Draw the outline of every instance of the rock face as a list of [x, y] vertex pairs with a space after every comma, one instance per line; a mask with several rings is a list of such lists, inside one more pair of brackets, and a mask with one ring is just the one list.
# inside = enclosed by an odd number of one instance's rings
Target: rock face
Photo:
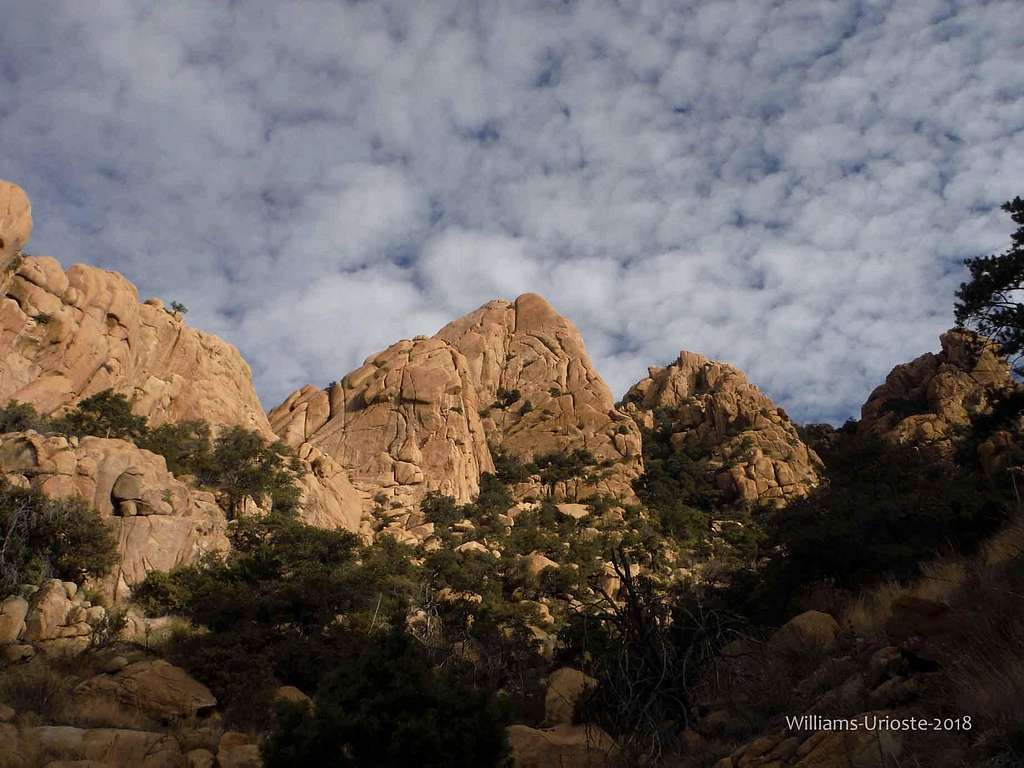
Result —
[[34, 404], [41, 412], [51, 413], [107, 388], [126, 394], [133, 403], [134, 411], [156, 423], [202, 418], [214, 425], [240, 425], [267, 432], [266, 417], [251, 385], [251, 371], [236, 349], [219, 338], [188, 327], [179, 315], [168, 312], [158, 299], [139, 304], [137, 289], [120, 274], [78, 264], [64, 271], [56, 260], [46, 257], [23, 259], [16, 272], [7, 279], [0, 305], [0, 401], [11, 399]]
[[27, 597], [9, 596], [0, 603], [0, 644], [3, 648], [3, 660], [11, 663], [32, 657], [38, 650], [48, 656], [71, 656], [84, 651], [90, 644], [94, 628], [102, 624], [107, 616], [106, 609], [89, 603], [74, 583], [53, 579], [45, 582], [36, 589], [24, 593]]
[[[78, 264], [65, 271], [56, 260], [49, 257], [13, 259], [32, 233], [30, 204], [22, 189], [0, 180], [0, 266], [10, 265], [0, 273], [0, 404], [12, 399], [34, 405], [41, 413], [56, 413], [101, 390], [112, 389], [131, 399], [134, 412], [148, 418], [153, 425], [200, 418], [217, 427], [240, 426], [257, 431], [269, 440], [275, 437], [252, 384], [250, 368], [236, 348], [214, 336], [187, 326], [180, 315], [167, 310], [158, 298], [140, 304], [137, 289], [121, 274]], [[308, 471], [301, 482], [307, 519], [314, 524], [356, 530], [363, 502], [341, 469], [312, 447], [296, 446]]]
[[874, 390], [863, 406], [858, 431], [898, 443], [934, 446], [942, 452], [951, 453], [955, 439], [954, 430], [969, 424], [973, 416], [987, 412], [993, 393], [1012, 389], [1016, 386], [1012, 379], [1008, 362], [992, 344], [980, 344], [977, 337], [967, 331], [951, 330], [940, 336], [941, 350], [938, 354], [927, 353], [908, 363], [896, 366], [881, 385]]
[[226, 518], [210, 493], [193, 489], [168, 472], [163, 458], [123, 440], [87, 437], [80, 440], [58, 436], [46, 436], [31, 432], [0, 434], [0, 471], [11, 484], [33, 487], [55, 498], [79, 497], [97, 510], [112, 528], [118, 543], [120, 562], [111, 577], [110, 589], [116, 600], [126, 597], [131, 586], [141, 581], [150, 570], [168, 570], [176, 566], [193, 562], [204, 552], [226, 547]]
[[218, 702], [207, 688], [187, 674], [184, 670], [160, 659], [140, 661], [130, 664], [114, 674], [101, 674], [87, 680], [74, 689], [76, 696], [88, 706], [88, 702], [105, 702], [124, 709], [129, 712], [138, 712], [157, 721], [170, 722], [192, 718], [211, 712]]
[[494, 470], [478, 412], [476, 391], [464, 357], [444, 340], [420, 338], [398, 342], [384, 351], [367, 359], [364, 365], [322, 391], [309, 386], [295, 392], [270, 413], [271, 423], [280, 438], [292, 446], [310, 445], [345, 469], [356, 489], [368, 497], [383, 495], [385, 507], [410, 510], [427, 491], [437, 491], [467, 503], [478, 491], [480, 473]]
[[[444, 327], [435, 337], [449, 342], [465, 356], [480, 405], [484, 410], [483, 424], [488, 440], [517, 458], [528, 460], [551, 452], [566, 453], [585, 448], [606, 465], [593, 484], [581, 481], [555, 488], [556, 495], [564, 499], [583, 498], [600, 493], [628, 499], [633, 497], [631, 482], [641, 471], [641, 436], [634, 422], [616, 409], [611, 392], [591, 364], [578, 329], [537, 294], [525, 294], [512, 301], [493, 301]], [[512, 402], [498, 395], [517, 392], [519, 397]]]
[[515, 768], [547, 768], [556, 766], [568, 768], [602, 768], [613, 765], [617, 750], [614, 740], [599, 727], [591, 725], [561, 725], [548, 729], [536, 729], [523, 725], [511, 725], [507, 730], [509, 743]]
[[9, 182], [0, 180], [0, 270], [7, 272], [16, 260], [20, 251], [30, 238], [32, 227], [31, 205], [27, 196], [21, 188]]
[[667, 429], [674, 449], [706, 457], [706, 467], [726, 497], [749, 503], [765, 501], [779, 505], [804, 495], [817, 484], [821, 461], [801, 440], [785, 412], [749, 382], [738, 369], [684, 350], [673, 363], [664, 368], [650, 367], [649, 375], [631, 388], [624, 399], [624, 410], [646, 429]]

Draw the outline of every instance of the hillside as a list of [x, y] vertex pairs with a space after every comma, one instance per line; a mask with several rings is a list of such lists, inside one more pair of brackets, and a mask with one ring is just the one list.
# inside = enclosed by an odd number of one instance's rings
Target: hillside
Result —
[[[0, 681], [0, 768], [19, 766], [457, 766], [635, 766], [817, 768], [848, 766], [1013, 766], [1024, 748], [1021, 599], [1024, 552], [1017, 487], [1024, 424], [1010, 406], [1021, 390], [997, 346], [961, 329], [942, 335], [941, 350], [896, 367], [865, 402], [860, 420], [841, 427], [796, 424], [736, 367], [684, 350], [667, 365], [654, 367], [617, 403], [589, 357], [579, 330], [538, 294], [494, 300], [428, 336], [397, 341], [322, 389], [307, 384], [265, 414], [255, 393], [250, 368], [233, 345], [189, 326], [180, 308], [147, 299], [117, 273], [30, 255], [31, 205], [20, 187], [0, 181]], [[840, 730], [835, 722], [905, 722], [909, 717], [939, 724], [925, 729]]]

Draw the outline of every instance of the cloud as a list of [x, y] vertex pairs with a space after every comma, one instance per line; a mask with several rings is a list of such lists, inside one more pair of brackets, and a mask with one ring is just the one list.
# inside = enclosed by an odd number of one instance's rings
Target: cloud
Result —
[[1024, 72], [1020, 67], [1024, 6], [1017, 2], [807, 0], [619, 3], [304, 2], [300, 5], [186, 2], [143, 6], [124, 0], [39, 0], [7, 7], [0, 35], [0, 173], [28, 189], [38, 222], [30, 250], [124, 271], [144, 293], [189, 304], [191, 321], [236, 343], [253, 365], [259, 390], [268, 408], [305, 382], [325, 384], [398, 338], [427, 333], [491, 298], [540, 291], [581, 328], [597, 365], [617, 393], [685, 347], [735, 363], [798, 419], [839, 421], [848, 418], [893, 365], [937, 347], [937, 335], [949, 325], [963, 257], [1003, 249], [1010, 228], [996, 206], [1021, 191], [1024, 174]]

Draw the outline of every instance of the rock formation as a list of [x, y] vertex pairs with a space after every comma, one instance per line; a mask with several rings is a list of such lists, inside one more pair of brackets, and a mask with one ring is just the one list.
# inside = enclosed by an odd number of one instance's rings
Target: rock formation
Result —
[[[886, 378], [885, 382], [873, 391], [863, 406], [858, 431], [901, 444], [929, 445], [950, 456], [957, 438], [956, 431], [969, 425], [974, 417], [987, 412], [994, 395], [1015, 389], [1008, 362], [992, 343], [982, 344], [973, 333], [954, 329], [940, 336], [941, 349], [939, 353], [927, 353], [908, 363], [896, 366]], [[996, 434], [991, 444], [980, 449], [984, 464], [995, 464], [1002, 449], [1008, 449], [1006, 435]]]
[[[140, 303], [136, 287], [120, 274], [77, 263], [65, 271], [54, 258], [18, 256], [33, 228], [29, 202], [22, 189], [0, 180], [0, 248], [5, 269], [0, 276], [0, 404], [12, 399], [34, 405], [42, 414], [56, 413], [105, 388], [127, 395], [135, 413], [147, 417], [152, 425], [200, 418], [215, 427], [240, 426], [257, 431], [270, 441], [275, 437], [253, 387], [250, 368], [235, 347], [212, 335], [187, 326], [180, 314], [168, 310], [158, 298]], [[340, 468], [312, 446], [297, 446], [307, 472], [300, 482], [304, 497], [304, 514], [313, 524], [357, 529], [363, 502]]]
[[489, 441], [517, 458], [527, 460], [549, 453], [570, 453], [577, 449], [587, 449], [603, 467], [595, 483], [582, 483], [555, 489], [562, 498], [582, 498], [601, 493], [628, 499], [633, 496], [631, 480], [641, 473], [641, 436], [634, 422], [615, 408], [612, 394], [589, 360], [580, 333], [570, 321], [557, 313], [543, 298], [535, 294], [523, 294], [513, 302], [495, 300], [444, 327], [435, 337], [449, 342], [465, 356], [483, 413], [483, 425]]
[[736, 368], [684, 350], [675, 361], [665, 368], [651, 367], [648, 376], [633, 386], [625, 396], [623, 409], [647, 430], [661, 429], [669, 431], [672, 448], [704, 458], [719, 488], [729, 497], [745, 502], [767, 501], [778, 505], [805, 495], [817, 483], [822, 461], [802, 442], [786, 413], [755, 387]]
[[16, 185], [0, 180], [0, 271], [7, 273], [18, 258], [21, 250], [30, 238], [33, 224], [29, 199], [22, 189]]
[[0, 472], [9, 483], [24, 487], [30, 486], [55, 498], [79, 497], [97, 510], [113, 529], [117, 541], [120, 560], [110, 578], [109, 590], [117, 600], [126, 597], [132, 585], [139, 583], [150, 570], [170, 570], [176, 566], [193, 562], [204, 552], [227, 547], [225, 515], [217, 505], [211, 493], [194, 489], [168, 472], [163, 458], [123, 440], [87, 437], [81, 439], [42, 435], [30, 432], [0, 434]]
[[367, 497], [374, 497], [388, 509], [410, 511], [428, 490], [452, 496], [459, 502], [468, 502], [478, 491], [480, 473], [494, 471], [480, 419], [477, 397], [464, 357], [444, 340], [422, 338], [398, 342], [382, 352], [367, 359], [363, 366], [321, 391], [309, 385], [295, 392], [270, 413], [271, 425], [287, 444], [298, 447], [309, 444], [344, 468], [355, 487]]

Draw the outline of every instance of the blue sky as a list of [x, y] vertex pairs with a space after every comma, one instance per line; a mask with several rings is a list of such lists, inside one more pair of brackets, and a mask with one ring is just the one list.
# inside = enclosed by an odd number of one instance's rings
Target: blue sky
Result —
[[430, 333], [489, 299], [537, 290], [582, 329], [592, 357], [616, 394], [684, 348], [732, 362], [799, 420], [843, 421], [895, 364], [937, 347], [937, 335], [952, 324], [952, 300], [964, 257], [1004, 249], [1011, 228], [997, 204], [1024, 190], [1024, 2], [794, 0], [723, 2], [212, 2], [0, 0], [0, 176], [21, 183], [33, 200], [36, 228], [30, 252], [122, 270], [142, 292], [187, 303], [190, 322], [238, 344], [249, 361], [266, 407], [305, 383], [326, 384], [398, 338]]

